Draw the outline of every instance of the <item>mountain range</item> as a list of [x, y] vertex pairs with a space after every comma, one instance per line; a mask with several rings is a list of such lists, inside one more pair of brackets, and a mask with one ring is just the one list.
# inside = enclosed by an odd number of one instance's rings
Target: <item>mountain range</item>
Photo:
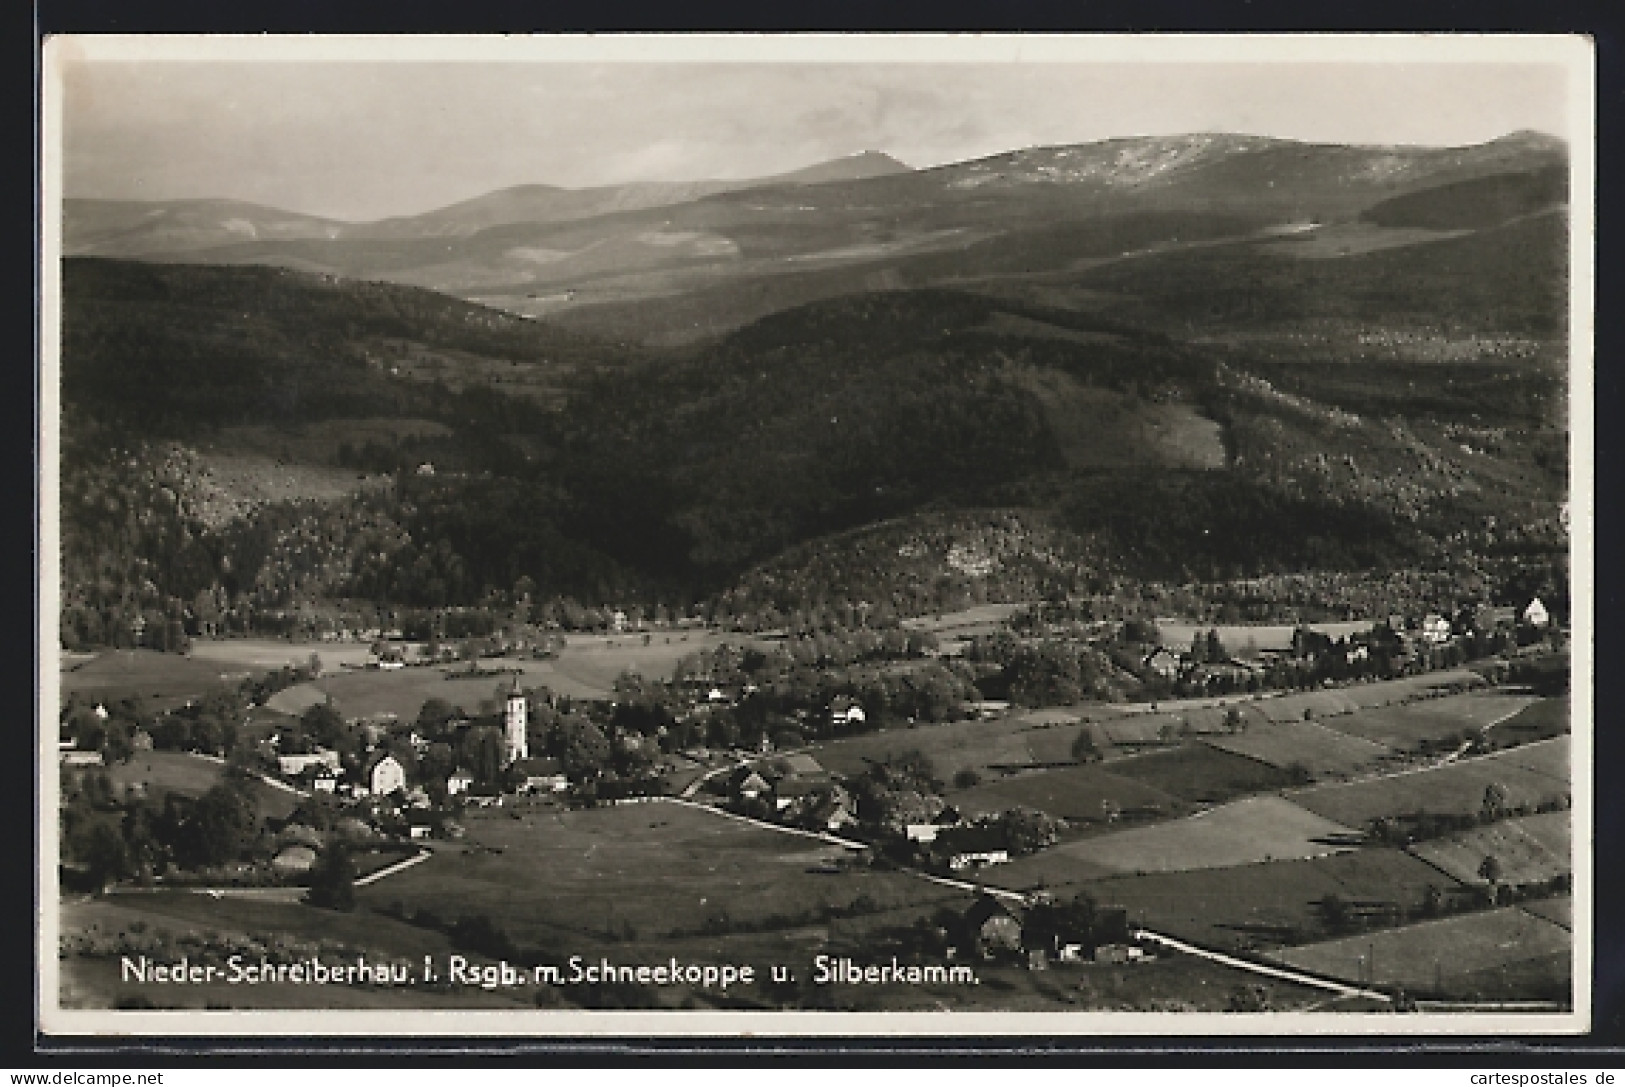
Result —
[[[188, 600], [200, 591], [265, 593], [281, 615], [302, 600], [363, 599], [394, 606], [472, 606], [517, 592], [595, 602], [723, 600], [754, 614], [880, 597], [902, 612], [1007, 594], [1073, 593], [1129, 577], [1185, 583], [1322, 571], [1386, 573], [1424, 567], [1500, 593], [1523, 566], [1562, 563], [1559, 510], [1566, 493], [1567, 153], [1557, 140], [1524, 132], [1472, 148], [1345, 147], [1211, 133], [1034, 149], [920, 171], [872, 154], [773, 179], [572, 191], [522, 186], [412, 218], [348, 225], [217, 201], [140, 205], [68, 202], [62, 387], [85, 504], [64, 535], [79, 570], [131, 569], [130, 587], [74, 597], [77, 629], [91, 630], [131, 599]], [[210, 550], [166, 583], [164, 551], [112, 560], [96, 550], [137, 530], [104, 524], [103, 498], [124, 462], [96, 457], [133, 439], [187, 442], [205, 457], [277, 448], [281, 470], [391, 472], [398, 483], [314, 530], [270, 509], [235, 529], [172, 528]], [[270, 591], [267, 571], [282, 553], [305, 580]], [[234, 590], [213, 573], [225, 554]]]

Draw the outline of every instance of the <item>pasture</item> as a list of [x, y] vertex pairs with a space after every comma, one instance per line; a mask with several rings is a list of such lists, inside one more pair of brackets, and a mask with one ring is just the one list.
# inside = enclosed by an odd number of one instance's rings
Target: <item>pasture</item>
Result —
[[1329, 719], [1325, 723], [1340, 732], [1404, 751], [1412, 750], [1424, 742], [1435, 742], [1516, 718], [1537, 701], [1533, 696], [1496, 690], [1471, 692], [1372, 709]]
[[76, 695], [86, 699], [109, 700], [131, 697], [145, 699], [155, 708], [179, 706], [187, 701], [241, 677], [242, 671], [178, 654], [169, 654], [148, 650], [107, 650], [60, 672], [60, 689], [64, 697]]
[[1570, 933], [1558, 925], [1515, 907], [1465, 914], [1273, 952], [1269, 958], [1325, 976], [1386, 986], [1401, 986], [1413, 993], [1429, 993], [1460, 977], [1570, 952]]
[[1204, 744], [1190, 744], [1179, 748], [1111, 761], [1107, 765], [1113, 774], [1135, 780], [1186, 801], [1202, 803], [1221, 803], [1237, 797], [1278, 789], [1291, 784], [1292, 778], [1287, 772], [1252, 759], [1217, 750]]
[[1497, 722], [1489, 736], [1491, 743], [1510, 745], [1530, 743], [1567, 733], [1571, 728], [1571, 709], [1569, 696], [1539, 699], [1511, 717]]
[[1313, 722], [1297, 722], [1292, 724], [1267, 725], [1235, 734], [1205, 737], [1203, 742], [1221, 751], [1253, 759], [1270, 766], [1283, 769], [1299, 766], [1317, 778], [1350, 775], [1392, 758], [1394, 753], [1383, 745], [1341, 733]]
[[[106, 774], [120, 792], [131, 785], [140, 785], [154, 804], [161, 804], [163, 795], [169, 793], [195, 798], [201, 796], [223, 780], [224, 765], [189, 753], [170, 751], [136, 752], [130, 761], [106, 768]], [[293, 811], [298, 799], [295, 795], [254, 780], [246, 786], [255, 801], [261, 818], [284, 818]]]
[[1121, 873], [1173, 872], [1230, 867], [1281, 859], [1317, 857], [1341, 850], [1350, 830], [1274, 796], [1249, 798], [1181, 819], [1113, 832], [1056, 846], [998, 869], [1001, 883], [1029, 888], [1041, 884], [1071, 883]]
[[[1048, 735], [1063, 729], [1047, 729], [1030, 732], [1014, 718], [979, 720], [891, 729], [832, 740], [812, 747], [813, 754], [829, 771], [848, 776], [863, 773], [870, 764], [915, 749], [929, 757], [937, 777], [947, 782], [960, 770], [971, 769], [987, 777], [999, 767], [1022, 767], [1036, 765], [1026, 739], [1030, 735]], [[1069, 751], [1060, 761], [1072, 761]]]
[[1303, 720], [1306, 709], [1313, 718], [1324, 719], [1433, 696], [1453, 688], [1484, 687], [1486, 683], [1482, 676], [1465, 668], [1381, 681], [1288, 694], [1279, 697], [1260, 699], [1255, 703], [1259, 710], [1272, 721], [1281, 722]]
[[860, 898], [874, 910], [939, 902], [966, 904], [970, 896], [902, 873], [860, 870], [834, 874], [817, 870], [844, 850], [809, 837], [776, 831], [707, 810], [671, 803], [650, 803], [571, 811], [544, 811], [516, 818], [506, 814], [471, 816], [464, 848], [440, 850], [431, 860], [358, 890], [358, 898], [371, 907], [397, 902], [410, 910], [427, 908], [444, 918], [485, 913], [522, 948], [576, 946], [584, 939], [664, 939], [674, 935], [757, 927], [792, 928], [822, 922], [827, 911], [847, 909]]
[[[1198, 635], [1205, 636], [1210, 630], [1216, 630], [1223, 645], [1232, 655], [1246, 657], [1256, 655], [1257, 651], [1290, 649], [1296, 624], [1253, 624], [1237, 625], [1203, 624], [1175, 618], [1159, 618], [1155, 621], [1164, 646], [1187, 650]], [[1374, 620], [1311, 623], [1303, 624], [1309, 629], [1336, 639], [1368, 631], [1373, 627]]]
[[269, 671], [289, 665], [303, 667], [308, 663], [312, 654], [319, 656], [325, 670], [335, 670], [344, 665], [363, 665], [370, 653], [370, 644], [355, 642], [296, 642], [272, 638], [196, 638], [191, 642], [190, 657], [236, 670]]
[[1096, 764], [1022, 774], [986, 783], [952, 797], [953, 804], [963, 812], [970, 814], [995, 813], [1015, 807], [1034, 808], [1058, 817], [1075, 821], [1102, 821], [1111, 806], [1121, 811], [1154, 810], [1164, 814], [1177, 814], [1186, 808], [1185, 803], [1172, 795], [1139, 781], [1112, 773], [1109, 768]]
[[1291, 800], [1307, 810], [1349, 826], [1364, 827], [1373, 819], [1425, 813], [1475, 815], [1481, 810], [1486, 787], [1497, 782], [1506, 790], [1509, 806], [1534, 805], [1558, 800], [1570, 794], [1567, 737], [1560, 737], [1476, 758], [1459, 760], [1437, 767], [1356, 782], [1328, 784], [1290, 793]]
[[1563, 896], [1522, 903], [1521, 908], [1536, 916], [1552, 922], [1572, 931], [1573, 900], [1571, 896]]
[[1463, 883], [1487, 883], [1478, 873], [1485, 856], [1493, 856], [1500, 863], [1500, 882], [1516, 886], [1545, 881], [1572, 870], [1571, 820], [1569, 811], [1559, 811], [1497, 822], [1444, 838], [1414, 844], [1409, 850], [1416, 856]]
[[1131, 922], [1219, 950], [1244, 950], [1305, 942], [1326, 936], [1318, 903], [1331, 894], [1350, 901], [1389, 902], [1410, 909], [1422, 903], [1430, 886], [1445, 889], [1453, 882], [1430, 867], [1398, 849], [1366, 848], [1307, 860], [1282, 860], [1236, 867], [1102, 878], [1066, 887], [1059, 895], [1086, 892], [1100, 905], [1125, 907]]

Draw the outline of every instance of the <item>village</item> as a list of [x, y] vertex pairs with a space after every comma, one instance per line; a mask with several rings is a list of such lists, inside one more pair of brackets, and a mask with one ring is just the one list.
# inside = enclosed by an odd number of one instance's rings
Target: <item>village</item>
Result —
[[[522, 682], [503, 662], [538, 651], [570, 653], [563, 638], [488, 642], [463, 665], [424, 662], [423, 647], [381, 635], [352, 670], [387, 678], [438, 666], [459, 691], [497, 676], [471, 711], [431, 697], [411, 719], [387, 712], [349, 713], [310, 686], [318, 661], [154, 711], [136, 700], [68, 701], [61, 739], [66, 833], [91, 837], [64, 866], [65, 880], [98, 893], [169, 888], [216, 895], [267, 894], [342, 909], [362, 891], [410, 884], [409, 870], [442, 855], [501, 857], [494, 829], [652, 804], [708, 813], [826, 848], [809, 874], [898, 873], [966, 896], [885, 938], [921, 962], [964, 956], [1043, 969], [1050, 963], [1153, 963], [1167, 948], [1148, 940], [1129, 906], [1075, 894], [1081, 885], [1031, 874], [1082, 849], [1274, 790], [1440, 767], [1499, 749], [1477, 708], [1420, 743], [1345, 763], [1353, 734], [1329, 761], [1290, 747], [1291, 761], [1246, 746], [1351, 728], [1315, 709], [1342, 691], [1371, 707], [1485, 698], [1503, 685], [1536, 683], [1567, 637], [1536, 598], [1518, 606], [1397, 617], [1322, 633], [1303, 625], [1232, 655], [1217, 627], [1195, 633], [1190, 646], [1166, 645], [1142, 623], [1080, 623], [1055, 605], [1014, 610], [1001, 625], [941, 623], [937, 632], [853, 632], [824, 638], [813, 658], [796, 645], [704, 648], [680, 660], [665, 679], [623, 673], [604, 699], [572, 699]], [[1075, 788], [1099, 802], [1021, 802], [1071, 774], [1125, 771], [1198, 755], [1206, 759], [1247, 755], [1249, 770], [1211, 794], [1164, 784], [1164, 803], [1080, 781]], [[1137, 680], [1140, 702], [1096, 703], [1010, 675], [1021, 656], [1011, 648], [1097, 654]], [[1491, 879], [1488, 899], [1449, 891], [1433, 911], [1501, 906], [1555, 887], [1543, 868], [1536, 882]], [[1330, 854], [1373, 841], [1371, 828], [1353, 822], [1302, 855]], [[964, 755], [971, 744], [1030, 735], [1027, 757]], [[1554, 797], [1508, 797], [1494, 819], [1540, 818]], [[1421, 907], [1380, 898], [1361, 916], [1400, 918]], [[273, 710], [304, 691], [302, 713]], [[649, 633], [620, 618], [624, 637]], [[1517, 695], [1506, 715], [1534, 700]]]

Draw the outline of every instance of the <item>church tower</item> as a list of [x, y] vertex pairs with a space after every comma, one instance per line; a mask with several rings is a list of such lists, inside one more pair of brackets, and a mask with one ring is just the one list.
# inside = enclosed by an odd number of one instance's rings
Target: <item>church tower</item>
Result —
[[509, 765], [528, 757], [527, 725], [528, 721], [528, 708], [526, 698], [518, 689], [516, 680], [506, 700], [504, 715], [505, 765]]

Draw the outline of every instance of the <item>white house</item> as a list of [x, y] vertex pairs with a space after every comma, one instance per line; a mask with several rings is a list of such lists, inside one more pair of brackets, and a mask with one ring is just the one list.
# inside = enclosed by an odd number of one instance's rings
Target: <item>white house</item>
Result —
[[465, 769], [458, 769], [448, 776], [446, 783], [446, 789], [448, 796], [454, 796], [465, 792], [473, 785], [475, 780], [474, 775]]
[[866, 723], [866, 712], [862, 706], [852, 699], [846, 698], [838, 698], [831, 704], [831, 724], [837, 727], [850, 727]]
[[365, 771], [365, 781], [372, 795], [387, 796], [399, 790], [404, 790], [406, 783], [405, 769], [393, 755], [385, 753], [370, 760]]
[[1549, 624], [1550, 620], [1549, 613], [1540, 599], [1535, 596], [1523, 610], [1522, 617], [1525, 622], [1534, 627], [1543, 628]]

